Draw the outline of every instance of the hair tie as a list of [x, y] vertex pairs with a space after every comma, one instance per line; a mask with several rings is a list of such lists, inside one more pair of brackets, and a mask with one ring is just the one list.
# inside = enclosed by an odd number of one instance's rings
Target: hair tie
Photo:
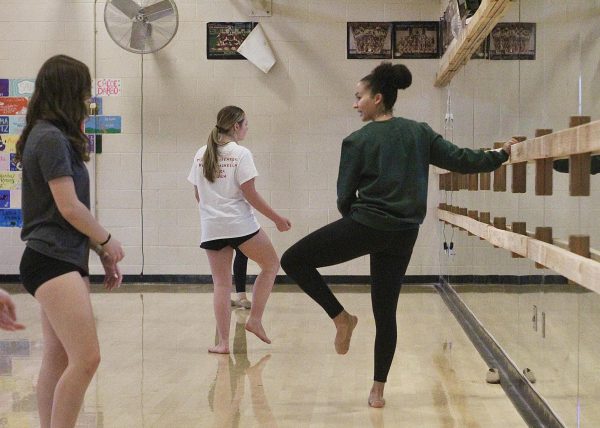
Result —
[[219, 132], [223, 133], [225, 132], [222, 128], [217, 125], [215, 125], [215, 127]]

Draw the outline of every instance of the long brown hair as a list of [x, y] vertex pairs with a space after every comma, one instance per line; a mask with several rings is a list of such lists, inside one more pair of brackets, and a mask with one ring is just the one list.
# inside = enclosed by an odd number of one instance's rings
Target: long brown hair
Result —
[[229, 135], [232, 129], [236, 123], [241, 123], [245, 118], [245, 114], [243, 110], [236, 106], [226, 106], [219, 111], [217, 117], [217, 123], [209, 135], [207, 143], [207, 148], [203, 157], [203, 175], [211, 184], [219, 174], [218, 153], [218, 146], [223, 144], [221, 141], [221, 135]]
[[38, 120], [47, 120], [63, 132], [82, 162], [89, 160], [88, 145], [88, 140], [81, 127], [88, 114], [85, 100], [91, 96], [91, 79], [88, 67], [83, 63], [73, 58], [63, 55], [58, 55], [50, 58], [43, 64], [36, 78], [34, 91], [28, 105], [26, 120], [26, 125], [17, 143], [16, 150], [17, 160], [21, 160], [27, 139], [32, 129]]

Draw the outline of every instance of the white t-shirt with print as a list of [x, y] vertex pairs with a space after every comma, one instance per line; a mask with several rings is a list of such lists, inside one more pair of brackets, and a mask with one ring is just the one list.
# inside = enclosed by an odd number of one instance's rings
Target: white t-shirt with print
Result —
[[233, 141], [219, 147], [219, 162], [220, 172], [212, 184], [203, 176], [203, 157], [206, 150], [206, 146], [201, 147], [195, 155], [192, 167], [187, 180], [197, 187], [200, 199], [199, 208], [201, 223], [201, 243], [218, 239], [240, 237], [256, 232], [260, 227], [251, 206], [244, 197], [240, 187], [244, 183], [258, 175], [251, 153], [248, 149], [239, 145]]

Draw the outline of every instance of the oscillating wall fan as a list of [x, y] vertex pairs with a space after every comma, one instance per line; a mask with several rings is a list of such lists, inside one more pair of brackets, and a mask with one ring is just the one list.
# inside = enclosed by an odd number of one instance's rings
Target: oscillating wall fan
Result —
[[178, 27], [178, 13], [174, 0], [164, 0], [152, 2], [152, 0], [108, 0], [105, 5], [104, 20], [106, 28], [111, 38], [122, 48], [135, 53], [150, 53], [158, 51], [169, 43], [176, 34]]

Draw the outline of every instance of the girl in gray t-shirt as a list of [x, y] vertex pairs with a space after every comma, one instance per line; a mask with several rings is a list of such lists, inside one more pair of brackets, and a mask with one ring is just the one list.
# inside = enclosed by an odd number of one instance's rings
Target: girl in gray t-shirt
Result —
[[29, 103], [25, 128], [17, 144], [17, 160], [21, 162], [23, 175], [22, 198], [23, 225], [21, 237], [27, 243], [20, 264], [21, 279], [25, 287], [41, 304], [44, 351], [37, 387], [37, 400], [41, 426], [75, 427], [85, 393], [99, 363], [99, 346], [89, 294], [88, 254], [91, 247], [100, 255], [106, 273], [104, 284], [109, 289], [120, 286], [122, 278], [117, 264], [125, 256], [120, 242], [99, 224], [90, 211], [89, 177], [84, 162], [89, 160], [87, 138], [80, 128], [87, 115], [86, 100], [90, 98], [91, 78], [86, 65], [70, 57], [59, 55], [48, 59], [43, 65], [36, 79], [34, 92]]

